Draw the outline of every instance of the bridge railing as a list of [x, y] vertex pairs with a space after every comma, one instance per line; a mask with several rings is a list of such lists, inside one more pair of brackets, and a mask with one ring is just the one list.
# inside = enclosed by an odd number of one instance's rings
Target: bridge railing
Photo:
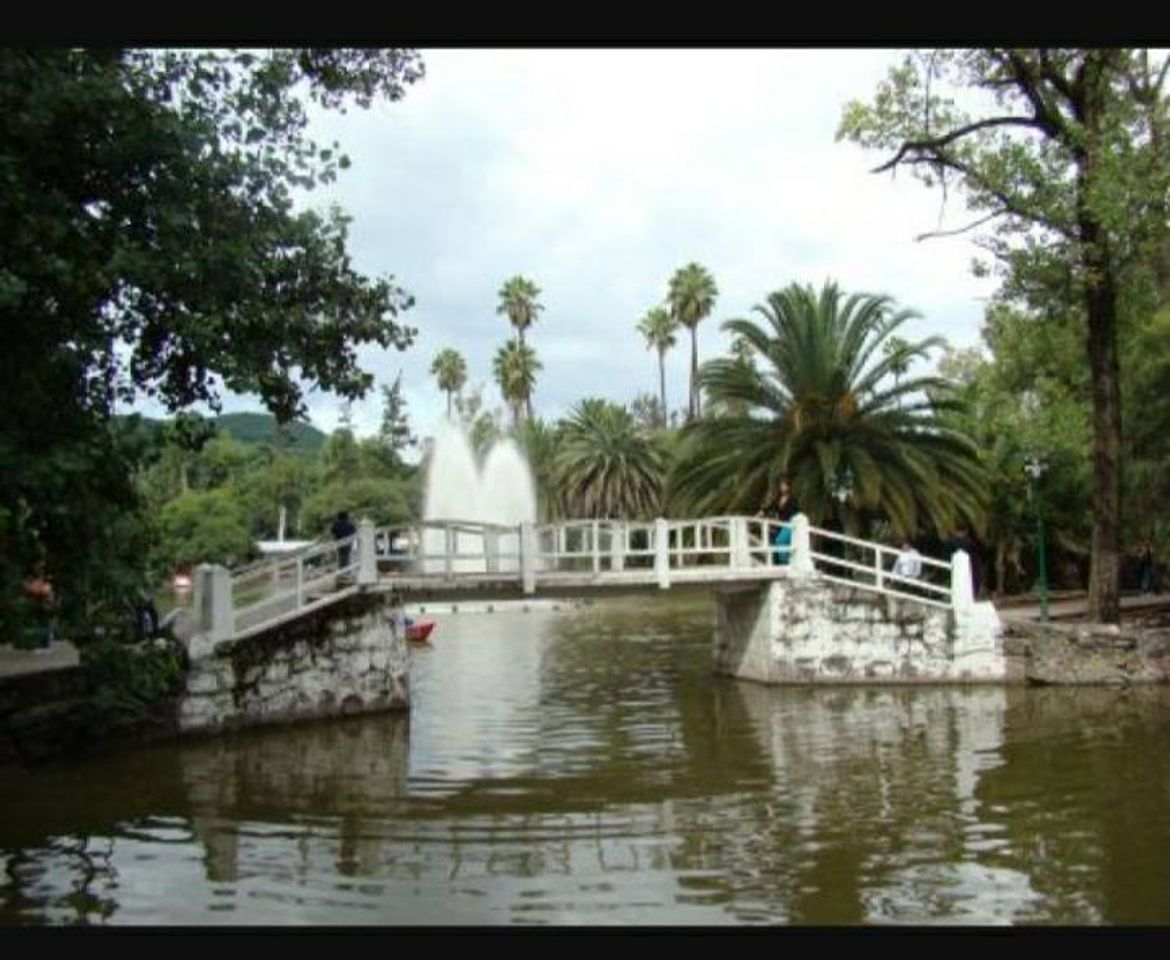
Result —
[[822, 579], [939, 607], [950, 607], [954, 605], [953, 587], [954, 573], [952, 561], [943, 561], [920, 555], [921, 574], [914, 578], [893, 572], [901, 551], [897, 548], [819, 528], [809, 527], [810, 556], [817, 572]]

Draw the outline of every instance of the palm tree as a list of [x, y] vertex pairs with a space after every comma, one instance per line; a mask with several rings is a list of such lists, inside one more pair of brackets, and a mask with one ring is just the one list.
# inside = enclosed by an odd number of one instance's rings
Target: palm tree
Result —
[[644, 438], [628, 409], [603, 399], [587, 398], [579, 403], [563, 423], [554, 469], [559, 498], [566, 516], [604, 518], [649, 518], [659, 511], [664, 475], [664, 460], [656, 444]]
[[451, 348], [445, 348], [436, 355], [432, 363], [430, 370], [437, 380], [439, 388], [447, 394], [447, 418], [451, 417], [453, 395], [461, 391], [466, 382], [467, 374], [466, 364], [463, 357], [455, 350]]
[[658, 354], [660, 373], [660, 395], [661, 409], [664, 422], [667, 415], [664, 363], [665, 352], [676, 344], [676, 336], [677, 322], [671, 315], [670, 311], [664, 307], [655, 307], [648, 312], [638, 325], [638, 331], [644, 336], [648, 348], [656, 350]]
[[555, 519], [556, 491], [554, 472], [554, 461], [558, 445], [558, 428], [547, 424], [539, 418], [527, 419], [512, 431], [514, 439], [522, 450], [531, 470], [537, 496], [537, 515], [543, 523]]
[[[536, 320], [537, 314], [545, 308], [536, 299], [541, 292], [534, 282], [520, 275], [516, 275], [505, 282], [498, 292], [500, 300], [496, 313], [506, 315], [517, 332], [519, 344], [525, 346], [524, 331]], [[531, 400], [526, 398], [526, 411], [528, 418], [532, 417]]]
[[667, 300], [674, 320], [690, 329], [692, 344], [690, 391], [688, 406], [688, 420], [693, 420], [700, 415], [696, 329], [699, 322], [711, 313], [718, 292], [711, 274], [700, 264], [693, 262], [675, 272], [670, 282]]
[[521, 423], [521, 410], [531, 406], [531, 395], [534, 387], [536, 374], [542, 367], [533, 350], [525, 344], [513, 340], [501, 347], [494, 358], [493, 369], [497, 383], [505, 400], [512, 410], [514, 427]]
[[506, 281], [498, 292], [500, 300], [496, 313], [506, 315], [518, 334], [520, 344], [524, 344], [524, 332], [536, 319], [538, 313], [545, 308], [536, 299], [541, 292], [534, 282], [518, 274]]
[[[896, 311], [889, 297], [856, 294], [846, 298], [834, 283], [827, 283], [821, 292], [794, 283], [755, 308], [764, 323], [743, 319], [729, 320], [723, 328], [743, 338], [763, 364], [763, 372], [729, 357], [705, 363], [700, 382], [720, 404], [746, 403], [745, 415], [714, 417], [686, 425], [683, 449], [671, 480], [672, 495], [699, 512], [756, 511], [781, 475], [787, 475], [802, 507], [815, 524], [835, 515], [841, 526], [856, 531], [884, 519], [896, 536], [913, 536], [923, 525], [945, 535], [959, 516], [978, 526], [982, 516], [986, 486], [974, 443], [939, 417], [959, 406], [946, 380], [932, 376], [891, 383], [893, 371], [909, 357], [943, 345], [938, 336], [883, 354], [880, 349], [893, 331], [915, 314]], [[841, 477], [854, 479], [846, 502], [836, 502], [832, 494], [841, 492]]]

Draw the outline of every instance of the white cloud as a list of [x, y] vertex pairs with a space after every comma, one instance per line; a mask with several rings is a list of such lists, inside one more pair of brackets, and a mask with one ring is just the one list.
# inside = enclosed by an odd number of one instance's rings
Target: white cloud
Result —
[[[446, 405], [428, 370], [435, 352], [451, 346], [465, 354], [472, 383], [484, 381], [487, 407], [500, 404], [491, 376], [491, 357], [509, 333], [505, 319], [496, 315], [496, 293], [504, 279], [521, 272], [538, 282], [546, 309], [527, 337], [544, 364], [535, 394], [538, 413], [556, 417], [585, 395], [599, 394], [622, 402], [657, 386], [657, 362], [634, 328], [647, 309], [662, 300], [672, 271], [694, 259], [710, 268], [721, 291], [714, 314], [699, 329], [700, 360], [724, 349], [721, 320], [748, 313], [768, 292], [795, 280], [817, 284], [832, 276], [848, 290], [884, 292], [925, 314], [906, 335], [944, 334], [960, 345], [974, 344], [990, 282], [970, 276], [971, 244], [967, 238], [915, 242], [913, 236], [938, 225], [939, 197], [906, 177], [895, 181], [868, 172], [881, 158], [833, 138], [846, 101], [869, 98], [897, 54], [878, 50], [654, 50], [458, 51], [424, 50], [428, 76], [400, 102], [340, 115], [314, 115], [319, 140], [339, 139], [355, 164], [329, 192], [309, 197], [315, 204], [336, 200], [353, 216], [352, 247], [358, 267], [373, 274], [393, 274], [418, 300], [403, 319], [421, 332], [407, 353], [366, 351], [361, 355], [380, 382], [389, 383], [401, 367], [412, 422], [419, 433], [432, 432]], [[666, 363], [671, 404], [685, 403], [690, 339], [684, 330]], [[326, 430], [336, 423], [336, 400], [319, 394], [312, 398], [313, 421]], [[358, 429], [374, 429], [380, 415], [380, 395], [353, 407]]]

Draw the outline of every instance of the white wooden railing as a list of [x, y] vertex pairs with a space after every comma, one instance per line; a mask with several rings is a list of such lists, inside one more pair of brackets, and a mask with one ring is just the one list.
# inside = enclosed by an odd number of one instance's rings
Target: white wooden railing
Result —
[[[757, 517], [727, 516], [680, 520], [657, 519], [653, 521], [573, 520], [547, 524], [502, 525], [455, 519], [426, 521], [409, 528], [379, 528], [363, 519], [355, 536], [341, 541], [319, 542], [294, 554], [262, 561], [234, 571], [205, 565], [197, 573], [194, 610], [205, 631], [214, 638], [237, 636], [329, 602], [345, 593], [381, 583], [407, 582], [457, 588], [460, 583], [516, 581], [525, 594], [543, 588], [631, 585], [665, 588], [677, 584], [816, 576], [824, 580], [926, 605], [959, 608], [972, 603], [967, 555], [959, 553], [946, 561], [921, 556], [922, 576], [912, 578], [893, 573], [898, 549], [810, 526], [803, 514], [786, 524]], [[791, 529], [791, 543], [781, 548], [771, 541], [781, 527]]]

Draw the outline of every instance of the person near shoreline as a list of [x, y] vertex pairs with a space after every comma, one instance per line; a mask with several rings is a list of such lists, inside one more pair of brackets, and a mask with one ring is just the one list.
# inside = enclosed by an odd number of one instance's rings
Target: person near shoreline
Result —
[[42, 565], [38, 565], [34, 574], [23, 582], [22, 588], [24, 596], [36, 612], [38, 644], [33, 652], [44, 653], [50, 649], [54, 640], [53, 612], [56, 604], [53, 586]]
[[786, 565], [789, 561], [792, 534], [791, 521], [800, 510], [798, 502], [792, 491], [787, 477], [780, 477], [775, 498], [756, 514], [782, 524], [773, 536], [772, 542], [776, 549], [773, 554], [777, 565]]
[[1140, 590], [1143, 595], [1150, 595], [1154, 593], [1154, 578], [1155, 564], [1152, 543], [1148, 538], [1143, 541], [1139, 567], [1139, 574]]

